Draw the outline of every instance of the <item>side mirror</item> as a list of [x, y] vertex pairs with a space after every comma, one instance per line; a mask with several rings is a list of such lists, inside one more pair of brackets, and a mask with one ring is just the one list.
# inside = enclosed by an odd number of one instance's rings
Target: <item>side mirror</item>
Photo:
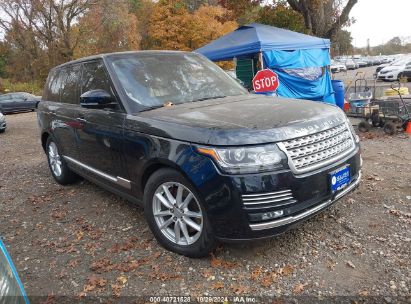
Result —
[[113, 99], [111, 95], [107, 92], [106, 91], [101, 89], [96, 89], [98, 90], [91, 90], [84, 93], [80, 96], [80, 104], [82, 107], [91, 108], [102, 108], [113, 107]]

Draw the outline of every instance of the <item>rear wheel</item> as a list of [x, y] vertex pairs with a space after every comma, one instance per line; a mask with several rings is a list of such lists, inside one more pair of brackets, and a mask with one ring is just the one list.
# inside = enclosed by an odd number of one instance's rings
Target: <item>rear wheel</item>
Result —
[[203, 202], [196, 190], [186, 178], [177, 171], [172, 169], [161, 169], [154, 173], [149, 179], [146, 185], [144, 193], [144, 198], [145, 216], [151, 230], [158, 241], [162, 246], [171, 251], [190, 257], [202, 257], [207, 256], [214, 247], [215, 243], [213, 235]]
[[59, 184], [64, 185], [70, 184], [76, 181], [78, 177], [75, 173], [68, 168], [67, 164], [62, 156], [59, 151], [57, 144], [54, 139], [50, 136], [47, 140], [46, 145], [46, 151], [49, 167], [52, 174], [54, 178]]

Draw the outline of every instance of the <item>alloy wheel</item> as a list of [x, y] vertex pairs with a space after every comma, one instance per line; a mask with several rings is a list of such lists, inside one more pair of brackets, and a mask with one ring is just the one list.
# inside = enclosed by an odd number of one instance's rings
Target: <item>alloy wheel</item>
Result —
[[167, 182], [160, 185], [155, 192], [153, 198], [153, 215], [158, 228], [169, 241], [182, 246], [187, 246], [196, 242], [201, 235], [203, 228], [203, 214], [200, 205], [195, 196], [187, 187], [180, 183], [176, 182]]
[[62, 164], [60, 156], [58, 150], [57, 145], [52, 141], [51, 141], [48, 147], [48, 153], [50, 165], [54, 175], [58, 177], [62, 174]]

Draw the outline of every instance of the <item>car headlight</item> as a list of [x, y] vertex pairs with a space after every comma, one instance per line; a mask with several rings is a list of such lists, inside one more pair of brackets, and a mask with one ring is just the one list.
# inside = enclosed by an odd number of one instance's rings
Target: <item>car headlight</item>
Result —
[[240, 174], [255, 173], [278, 170], [287, 168], [287, 156], [280, 150], [276, 144], [265, 145], [248, 147], [231, 147], [223, 148], [197, 147], [196, 149], [198, 153], [211, 157], [217, 164], [222, 171], [229, 174]]

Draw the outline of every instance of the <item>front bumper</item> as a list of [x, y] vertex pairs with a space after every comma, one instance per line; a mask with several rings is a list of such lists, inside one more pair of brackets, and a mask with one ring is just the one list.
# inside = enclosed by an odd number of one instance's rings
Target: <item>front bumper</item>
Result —
[[[222, 175], [211, 162], [207, 165], [208, 169], [207, 177], [208, 181], [202, 180], [201, 184], [196, 185], [204, 199], [210, 223], [216, 237], [223, 241], [232, 241], [256, 239], [270, 237], [283, 233], [294, 225], [322, 211], [353, 190], [358, 186], [361, 176], [361, 158], [358, 146], [351, 154], [336, 162], [313, 172], [301, 174], [295, 174], [288, 170], [280, 172], [243, 175]], [[273, 193], [279, 193], [284, 196], [292, 194], [292, 200], [286, 204], [271, 205], [267, 210], [258, 210], [245, 203], [244, 198], [251, 199]], [[344, 166], [350, 166], [351, 183], [345, 188], [332, 194], [330, 187], [330, 173]], [[268, 219], [256, 219], [256, 215], [262, 212], [277, 212], [281, 212], [281, 217]]]
[[377, 79], [380, 80], [390, 80], [392, 81], [397, 79], [398, 75], [399, 74], [392, 73], [388, 72], [390, 73], [383, 74], [379, 73], [378, 75], [377, 73]]
[[299, 221], [303, 220], [325, 209], [344, 196], [355, 189], [358, 186], [361, 179], [361, 170], [356, 179], [347, 187], [340, 192], [336, 194], [333, 198], [319, 204], [312, 208], [298, 214], [277, 220], [272, 221], [263, 223], [255, 224], [250, 224], [250, 228], [253, 230], [261, 230], [274, 228], [292, 224]]

